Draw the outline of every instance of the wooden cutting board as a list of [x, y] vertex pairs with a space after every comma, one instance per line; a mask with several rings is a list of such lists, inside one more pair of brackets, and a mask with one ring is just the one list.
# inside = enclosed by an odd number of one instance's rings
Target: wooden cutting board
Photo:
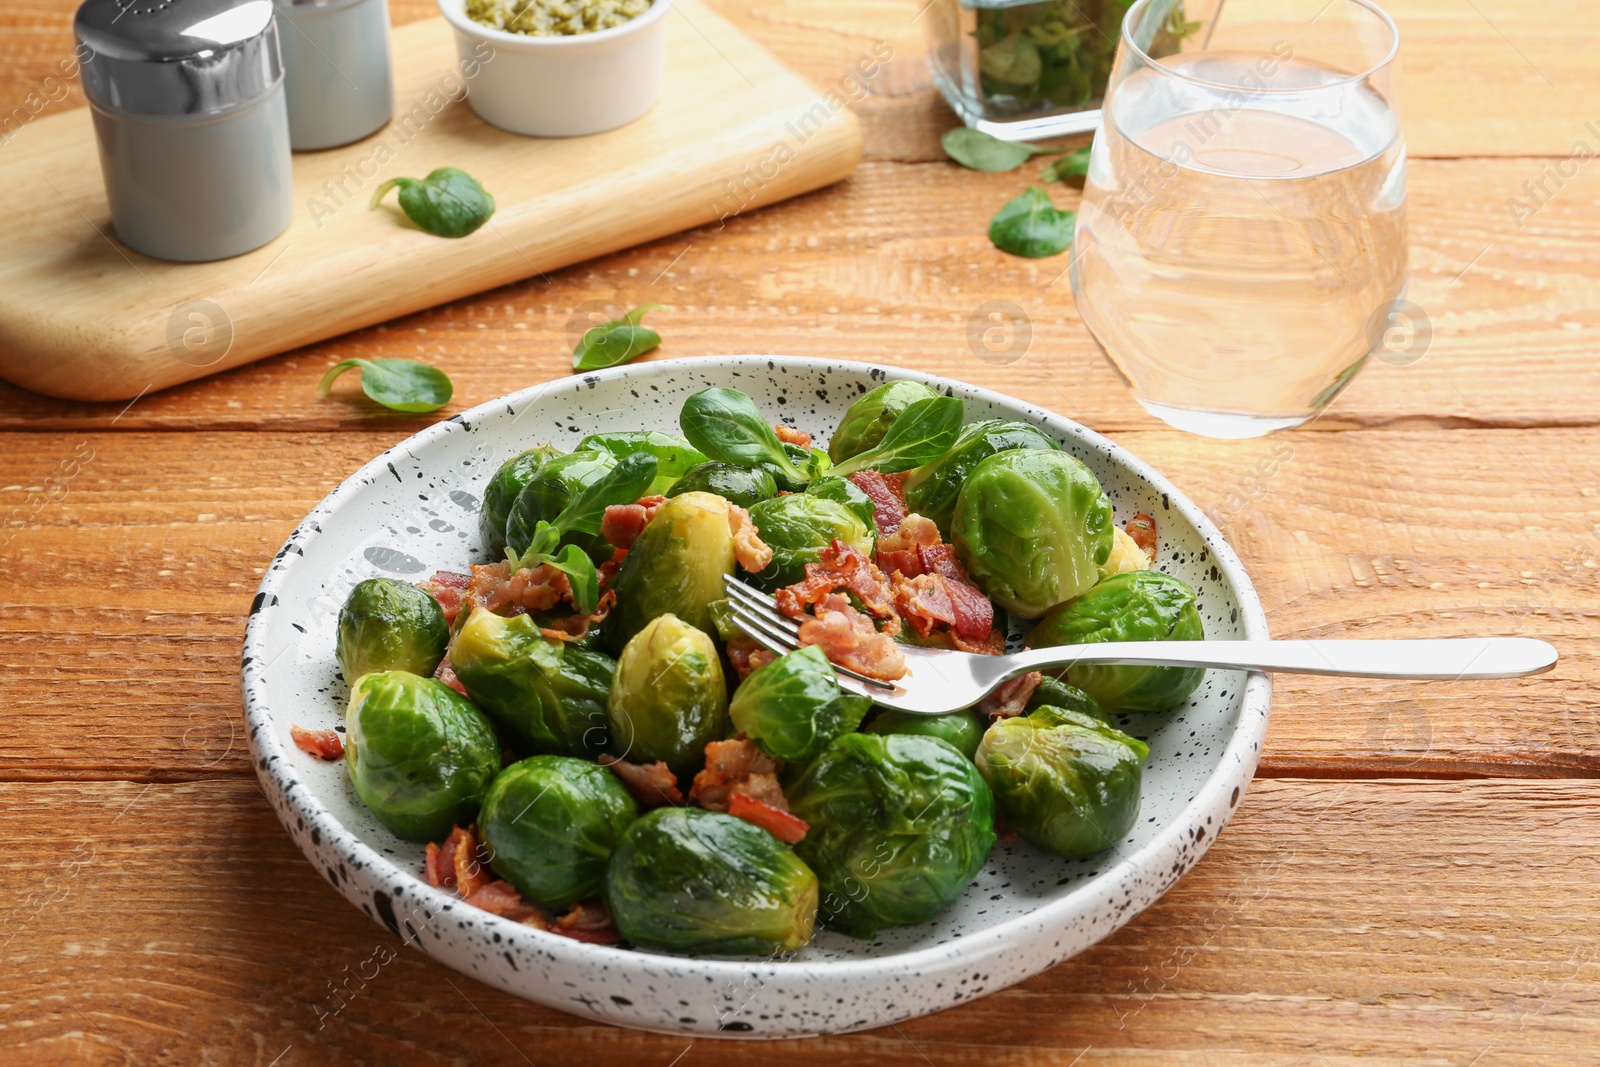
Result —
[[[677, 0], [667, 20], [667, 58], [662, 97], [651, 113], [620, 129], [582, 138], [538, 139], [506, 134], [480, 121], [462, 96], [453, 33], [441, 17], [395, 30], [396, 118], [413, 117], [352, 146], [295, 156], [296, 216], [288, 231], [263, 249], [210, 264], [172, 264], [144, 257], [115, 240], [87, 108], [35, 121], [0, 151], [0, 187], [6, 188], [8, 230], [0, 245], [0, 376], [36, 392], [76, 400], [122, 400], [723, 218], [833, 183], [851, 171], [861, 155], [860, 125], [838, 93], [821, 94], [697, 0]], [[492, 223], [462, 241], [431, 237], [403, 220], [394, 204], [369, 212], [366, 200], [391, 175], [421, 176], [447, 164], [476, 176], [498, 200]]]

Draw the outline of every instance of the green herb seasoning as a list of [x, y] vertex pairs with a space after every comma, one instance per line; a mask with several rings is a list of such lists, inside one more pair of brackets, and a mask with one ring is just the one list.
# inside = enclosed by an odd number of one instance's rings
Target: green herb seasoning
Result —
[[595, 32], [620, 26], [649, 10], [652, 0], [467, 0], [466, 14], [476, 22], [495, 29], [532, 36], [569, 36]]

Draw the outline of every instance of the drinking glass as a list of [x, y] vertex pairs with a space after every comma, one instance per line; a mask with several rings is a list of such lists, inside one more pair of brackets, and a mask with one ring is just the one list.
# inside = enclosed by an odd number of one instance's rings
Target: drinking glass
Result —
[[1174, 0], [1138, 0], [1124, 20], [1100, 127], [1094, 139], [1069, 272], [1079, 313], [1102, 349], [1146, 410], [1177, 428], [1213, 437], [1245, 439], [1300, 424], [1320, 412], [1382, 346], [1406, 282], [1405, 156], [1394, 89], [1398, 35], [1391, 19], [1367, 0], [1225, 0], [1183, 39], [1180, 52], [1152, 59], [1147, 44], [1166, 23]]

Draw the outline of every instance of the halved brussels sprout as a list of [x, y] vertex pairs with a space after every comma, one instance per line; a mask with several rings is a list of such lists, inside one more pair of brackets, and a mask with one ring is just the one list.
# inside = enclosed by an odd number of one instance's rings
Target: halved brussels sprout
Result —
[[[509, 548], [520, 556], [526, 552], [534, 537], [539, 521], [554, 521], [572, 498], [610, 472], [620, 462], [617, 456], [607, 451], [583, 450], [555, 457], [545, 463], [518, 496], [510, 512], [506, 526], [506, 541]], [[577, 545], [597, 563], [610, 559], [613, 549], [599, 534], [575, 534], [567, 538], [568, 542]]]
[[666, 501], [636, 540], [611, 585], [618, 602], [602, 626], [607, 647], [618, 651], [653, 619], [669, 613], [702, 632], [712, 628], [709, 604], [724, 597], [724, 579], [734, 571], [735, 560], [728, 500], [708, 493], [692, 491]]
[[371, 578], [358, 583], [349, 594], [339, 613], [336, 653], [345, 681], [352, 685], [362, 676], [375, 671], [403, 671], [422, 676], [431, 676], [443, 658], [449, 641], [449, 628], [440, 605], [431, 595], [409, 583], [387, 578]]
[[967, 710], [938, 715], [923, 715], [891, 710], [883, 710], [866, 728], [866, 732], [881, 735], [899, 734], [938, 738], [952, 745], [969, 759], [973, 758], [984, 731], [976, 715]]
[[862, 395], [851, 405], [829, 442], [828, 454], [833, 463], [838, 463], [876, 446], [899, 415], [914, 402], [938, 397], [938, 393], [927, 386], [912, 381], [898, 380], [885, 383]]
[[747, 581], [769, 592], [804, 579], [806, 564], [816, 562], [836, 538], [870, 556], [875, 542], [874, 528], [849, 507], [829, 498], [797, 493], [761, 502], [750, 509], [751, 518], [763, 542], [773, 550], [772, 563]]
[[[1112, 575], [1079, 596], [1053, 610], [1034, 627], [1026, 642], [1029, 648], [1121, 641], [1203, 640], [1204, 632], [1193, 589], [1180, 579], [1152, 569]], [[1203, 681], [1203, 668], [1101, 664], [1083, 664], [1066, 669], [1065, 678], [1108, 709], [1164, 712], [1183, 703]]]
[[553, 445], [542, 445], [524, 451], [503, 463], [486, 485], [479, 513], [479, 528], [480, 540], [486, 553], [496, 560], [500, 559], [506, 546], [506, 528], [511, 510], [519, 494], [534, 477], [545, 462], [563, 453]]
[[490, 852], [490, 866], [525, 897], [548, 908], [559, 909], [578, 901], [597, 898], [602, 890], [607, 863], [624, 831], [638, 816], [637, 804], [615, 774], [595, 763], [570, 757], [545, 755], [525, 759], [502, 770], [490, 786], [477, 819], [479, 831]]
[[787, 792], [793, 814], [810, 824], [810, 831], [795, 850], [817, 873], [823, 892], [819, 913], [827, 924], [853, 936], [870, 938], [883, 928], [923, 922], [954, 902], [982, 867], [994, 843], [992, 795], [972, 762], [948, 742], [931, 737], [850, 733], [836, 739]]
[[607, 451], [619, 459], [637, 452], [645, 452], [656, 457], [658, 463], [656, 477], [643, 495], [662, 495], [692, 468], [707, 462], [707, 458], [682, 437], [654, 430], [639, 430], [591, 434], [579, 443], [578, 450]]
[[1111, 723], [1110, 714], [1095, 700], [1080, 689], [1058, 678], [1047, 675], [1043, 677], [1025, 705], [1025, 712], [1031, 712], [1046, 706], [1078, 712], [1102, 722]]
[[876, 534], [875, 518], [876, 508], [871, 498], [848, 479], [831, 476], [825, 476], [812, 481], [804, 491], [809, 495], [831, 500], [844, 505], [857, 515]]
[[947, 539], [959, 491], [976, 465], [992, 454], [1017, 449], [1057, 450], [1058, 446], [1054, 439], [1037, 428], [1024, 423], [993, 419], [968, 425], [945, 455], [906, 474], [903, 485], [907, 510], [932, 520]]
[[455, 824], [467, 825], [474, 818], [501, 763], [499, 742], [487, 717], [453, 689], [436, 680], [401, 671], [367, 673], [353, 685], [346, 713], [345, 760], [353, 789], [380, 822], [402, 839], [431, 842], [442, 839]]
[[665, 762], [681, 782], [687, 780], [703, 765], [705, 744], [726, 737], [729, 719], [727, 687], [716, 646], [707, 634], [668, 613], [654, 619], [628, 641], [620, 654], [609, 697], [608, 712], [613, 748], [625, 759], [638, 763]]
[[774, 759], [785, 761], [805, 760], [817, 755], [837, 737], [856, 729], [872, 703], [868, 697], [843, 693], [827, 656], [817, 646], [808, 646], [785, 654], [752, 672], [736, 689], [729, 711], [735, 729], [744, 733]]
[[1030, 449], [999, 452], [977, 463], [958, 494], [950, 531], [957, 555], [986, 594], [1009, 613], [1035, 619], [1051, 608], [1089, 589], [1099, 577], [1097, 567], [1109, 557], [1113, 541], [1113, 511], [1109, 500], [1086, 465], [1064, 452]]
[[636, 947], [672, 953], [763, 954], [798, 949], [811, 939], [817, 913], [818, 881], [812, 870], [770, 832], [734, 816], [691, 808], [664, 807], [648, 813], [630, 825], [613, 854], [606, 875], [605, 901], [619, 933]]
[[1037, 847], [1068, 858], [1088, 856], [1114, 846], [1132, 827], [1139, 810], [1143, 763], [1149, 748], [1142, 742], [1080, 712], [1044, 706], [1027, 715], [1002, 719], [989, 726], [976, 753], [976, 766], [993, 790], [996, 806], [1005, 823]]
[[1102, 579], [1112, 575], [1148, 569], [1153, 565], [1151, 559], [1133, 538], [1122, 527], [1114, 527], [1113, 536], [1113, 548], [1107, 560], [1099, 566], [1098, 571]]
[[477, 607], [457, 633], [450, 650], [452, 668], [471, 698], [503, 729], [520, 753], [593, 757], [607, 749], [609, 733], [606, 709], [615, 667], [614, 661], [601, 653], [574, 648], [545, 638], [532, 618], [523, 614], [508, 619]]
[[674, 497], [690, 492], [704, 492], [720, 496], [734, 504], [747, 508], [776, 495], [778, 490], [772, 475], [764, 469], [743, 467], [719, 461], [709, 461], [693, 467], [665, 492], [667, 496]]

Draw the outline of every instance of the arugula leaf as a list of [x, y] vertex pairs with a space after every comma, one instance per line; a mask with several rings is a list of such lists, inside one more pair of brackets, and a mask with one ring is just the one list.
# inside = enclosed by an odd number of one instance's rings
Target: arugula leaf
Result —
[[392, 410], [410, 413], [427, 413], [443, 407], [453, 396], [453, 386], [447, 375], [428, 364], [410, 360], [392, 359], [365, 360], [356, 358], [339, 362], [329, 369], [317, 386], [317, 394], [322, 397], [329, 396], [334, 381], [351, 368], [361, 368], [361, 388], [372, 401]]
[[1031, 144], [1027, 142], [1008, 142], [983, 132], [962, 126], [949, 130], [941, 138], [941, 144], [948, 157], [967, 168], [987, 172], [1003, 172], [1013, 170], [1036, 155], [1058, 153], [1066, 149]]
[[747, 467], [764, 466], [790, 483], [803, 486], [811, 480], [811, 474], [798, 468], [750, 397], [740, 391], [724, 388], [710, 388], [695, 394], [687, 400], [680, 411], [680, 428], [685, 438], [698, 450], [712, 459]]
[[892, 472], [907, 470], [935, 460], [950, 450], [964, 425], [964, 404], [956, 397], [936, 397], [918, 401], [908, 406], [891, 426], [877, 446], [850, 458], [833, 467], [828, 474], [843, 478], [856, 471], [871, 469]]
[[1041, 258], [1060, 254], [1072, 245], [1076, 213], [1056, 209], [1043, 189], [1037, 186], [1030, 186], [1021, 194], [1003, 206], [991, 221], [988, 234], [993, 244], [1002, 251], [1029, 258]]
[[571, 587], [574, 606], [578, 613], [584, 615], [592, 614], [598, 606], [599, 594], [597, 569], [584, 551], [576, 545], [567, 545], [558, 556], [548, 556], [540, 560], [567, 575]]
[[470, 235], [486, 223], [496, 208], [494, 198], [471, 176], [456, 168], [442, 167], [433, 171], [424, 179], [397, 177], [384, 182], [375, 191], [368, 208], [375, 210], [390, 190], [398, 187], [400, 206], [408, 218], [423, 230], [441, 237], [460, 238]]
[[659, 346], [662, 340], [659, 333], [641, 324], [644, 314], [664, 307], [658, 304], [646, 304], [629, 311], [622, 319], [599, 324], [586, 331], [574, 349], [573, 366], [576, 371], [596, 370], [623, 364]]
[[[1070, 178], [1085, 178], [1088, 172], [1091, 148], [1087, 146], [1070, 153], [1055, 161], [1040, 174], [1040, 181], [1047, 183], [1057, 181], [1065, 181]], [[1083, 185], [1081, 181], [1073, 184]]]

